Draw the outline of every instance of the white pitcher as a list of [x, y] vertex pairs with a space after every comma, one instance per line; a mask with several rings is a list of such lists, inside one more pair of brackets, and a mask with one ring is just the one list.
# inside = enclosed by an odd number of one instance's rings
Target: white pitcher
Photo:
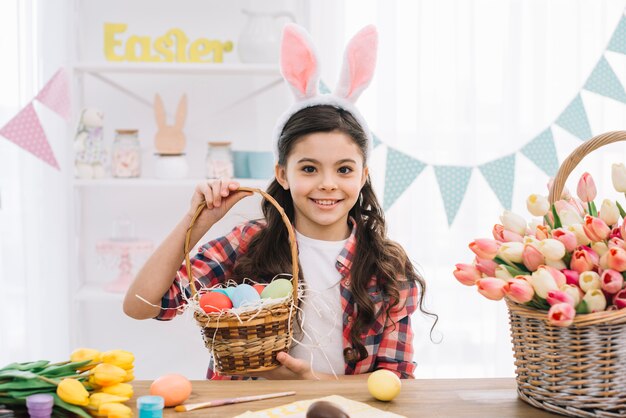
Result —
[[292, 13], [285, 11], [271, 13], [269, 12], [250, 11], [245, 9], [241, 11], [249, 17], [239, 37], [237, 48], [240, 61], [244, 63], [267, 63], [278, 64], [281, 33], [281, 18], [286, 18], [295, 23], [295, 18]]

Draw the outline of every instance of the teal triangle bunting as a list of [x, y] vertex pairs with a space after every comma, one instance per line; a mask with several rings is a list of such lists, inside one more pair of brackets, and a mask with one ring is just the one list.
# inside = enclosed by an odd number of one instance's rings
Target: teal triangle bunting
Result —
[[585, 109], [580, 94], [578, 94], [561, 114], [555, 123], [580, 139], [584, 141], [588, 139], [592, 136], [590, 127]]
[[388, 146], [387, 154], [385, 176], [385, 184], [383, 202], [384, 211], [388, 209], [394, 204], [397, 199], [410, 185], [426, 166], [426, 164]]
[[482, 174], [498, 198], [502, 206], [510, 211], [512, 204], [512, 200], [515, 172], [515, 154], [510, 155], [484, 164], [478, 167]]
[[434, 166], [435, 173], [442, 197], [449, 226], [452, 224], [462, 202], [472, 171], [472, 167], [452, 166]]
[[330, 94], [331, 92], [327, 85], [325, 84], [323, 80], [320, 80], [319, 83], [319, 92], [323, 94]]
[[607, 49], [611, 51], [626, 54], [626, 17], [622, 16], [618, 25], [618, 26], [613, 34], [608, 46]]
[[584, 85], [584, 89], [621, 102], [626, 104], [626, 93], [617, 76], [604, 56], [603, 55]]
[[532, 140], [521, 149], [522, 154], [524, 155], [549, 176], [554, 176], [558, 169], [559, 164], [551, 128], [548, 128]]

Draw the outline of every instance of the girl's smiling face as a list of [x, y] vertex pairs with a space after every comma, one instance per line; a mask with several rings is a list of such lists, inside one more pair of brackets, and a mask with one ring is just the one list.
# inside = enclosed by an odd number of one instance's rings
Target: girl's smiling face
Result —
[[280, 185], [289, 190], [293, 200], [295, 213], [295, 225], [298, 231], [304, 235], [316, 239], [335, 241], [347, 238], [350, 233], [347, 223], [348, 213], [358, 200], [360, 192], [367, 178], [368, 170], [364, 165], [363, 156], [358, 146], [350, 136], [341, 131], [311, 133], [297, 140], [288, 156], [285, 166], [277, 165], [275, 169], [276, 178]]

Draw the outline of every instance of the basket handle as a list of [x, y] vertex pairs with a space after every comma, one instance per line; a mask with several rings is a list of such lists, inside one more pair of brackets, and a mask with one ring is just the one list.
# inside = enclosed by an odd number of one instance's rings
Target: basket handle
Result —
[[[256, 188], [244, 187], [240, 187], [234, 192], [255, 192], [260, 194], [278, 210], [284, 223], [288, 230], [291, 253], [292, 260], [293, 290], [293, 300], [296, 301], [298, 292], [298, 273], [299, 275], [298, 259], [295, 232], [284, 210], [274, 198], [263, 190]], [[187, 230], [185, 239], [184, 250], [187, 275], [192, 293], [192, 297], [196, 295], [197, 291], [191, 271], [191, 265], [189, 255], [191, 232], [196, 220], [202, 211], [206, 207], [206, 203], [199, 204]]]
[[557, 173], [549, 193], [549, 201], [551, 205], [560, 198], [567, 179], [569, 175], [582, 159], [591, 152], [605, 145], [621, 141], [626, 141], [626, 131], [613, 131], [598, 135], [578, 146], [562, 163]]

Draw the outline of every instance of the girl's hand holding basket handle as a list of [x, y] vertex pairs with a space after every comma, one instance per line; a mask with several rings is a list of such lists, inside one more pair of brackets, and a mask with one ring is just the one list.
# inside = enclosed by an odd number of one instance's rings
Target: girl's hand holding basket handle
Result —
[[204, 204], [206, 206], [197, 217], [195, 224], [203, 233], [207, 231], [216, 223], [238, 202], [242, 199], [253, 194], [252, 192], [244, 191], [238, 191], [239, 187], [239, 183], [226, 179], [221, 180], [213, 180], [209, 182], [201, 182], [196, 187], [191, 202], [190, 210], [188, 214], [192, 219], [196, 214], [199, 207]]

